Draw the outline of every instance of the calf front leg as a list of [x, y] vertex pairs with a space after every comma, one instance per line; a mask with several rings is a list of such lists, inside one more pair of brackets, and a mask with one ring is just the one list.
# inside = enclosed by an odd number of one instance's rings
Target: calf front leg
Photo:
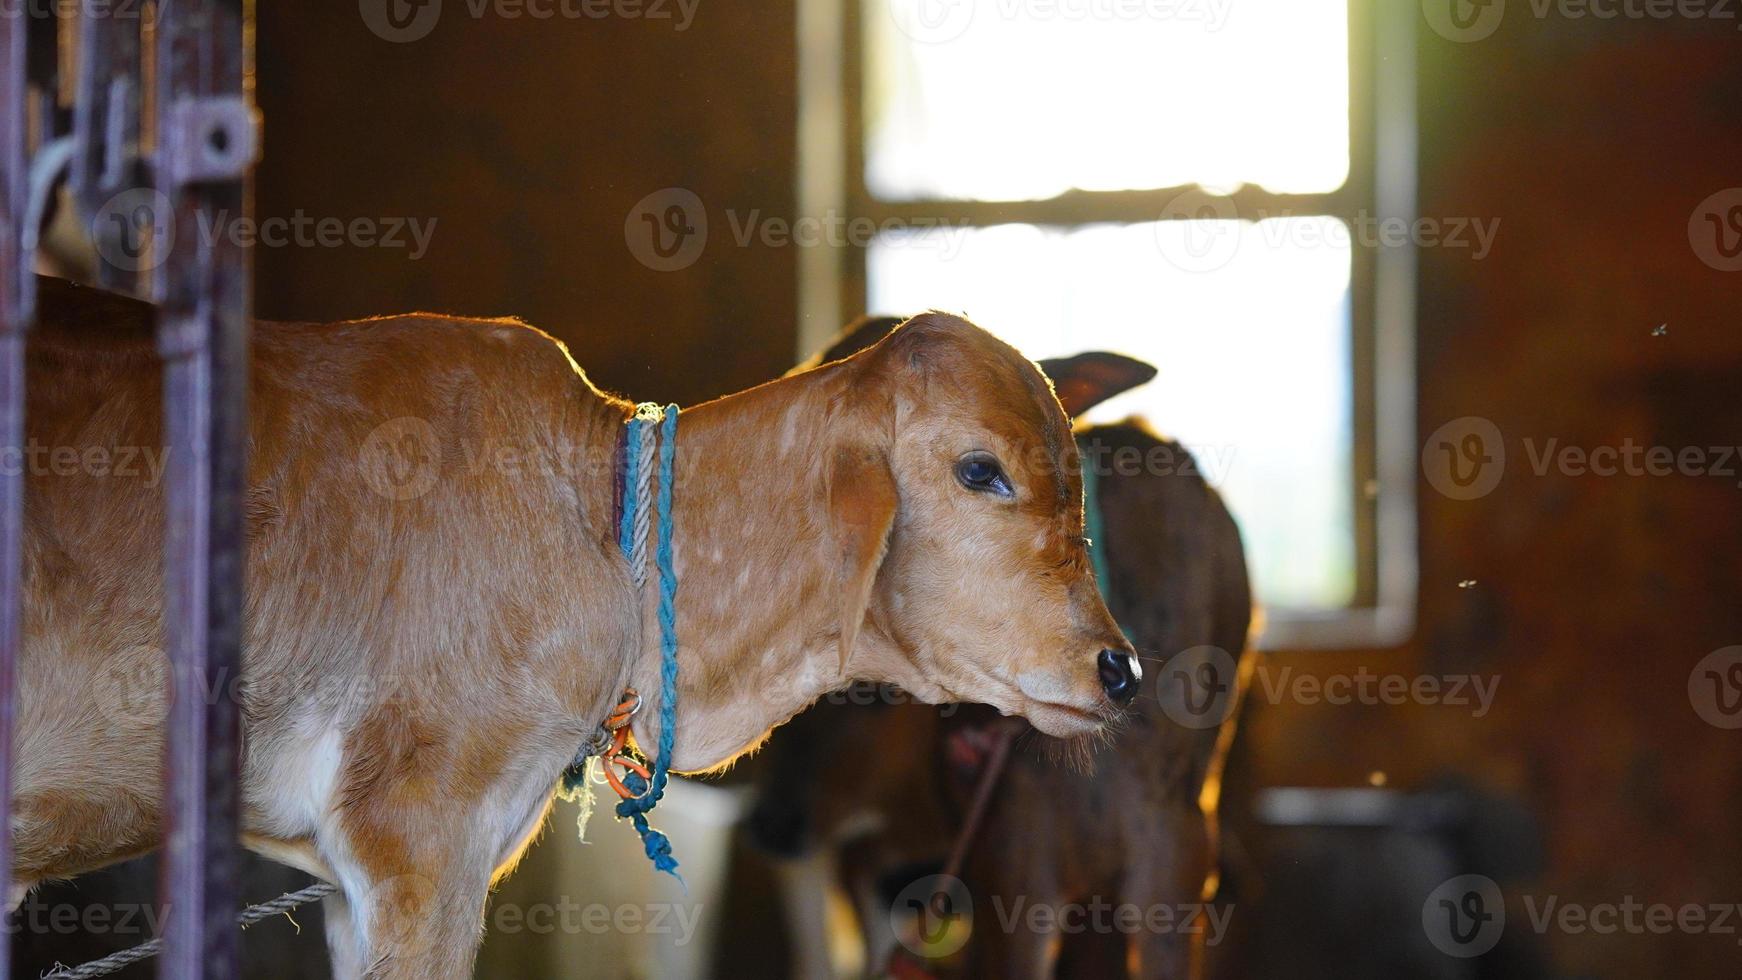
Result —
[[381, 705], [362, 717], [344, 737], [343, 760], [317, 840], [318, 851], [345, 894], [361, 976], [373, 980], [458, 980], [469, 977], [483, 930], [484, 909], [493, 876], [507, 869], [542, 821], [558, 771], [573, 750], [571, 742], [530, 734], [522, 717], [472, 719], [471, 724], [415, 706]]
[[[1159, 834], [1157, 828], [1136, 823], [1127, 828], [1125, 847], [1128, 860], [1120, 898], [1144, 911], [1144, 927], [1129, 937], [1128, 976], [1137, 980], [1197, 980], [1201, 977], [1209, 919], [1203, 884], [1215, 860], [1207, 819], [1194, 800], [1178, 799], [1166, 807]], [[1150, 921], [1149, 911], [1164, 907], [1171, 913], [1159, 928]]]
[[479, 941], [490, 882], [506, 851], [525, 840], [520, 821], [507, 819], [507, 814], [541, 816], [543, 800], [535, 783], [511, 785], [499, 775], [474, 781], [471, 794], [449, 794], [460, 785], [457, 775], [440, 766], [442, 741], [423, 751], [379, 755], [357, 754], [342, 778], [334, 807], [318, 838], [319, 849], [342, 889], [349, 909], [351, 960], [369, 980], [459, 980], [470, 976]]
[[329, 907], [335, 919], [341, 916], [349, 923], [344, 935], [336, 935], [333, 948], [335, 976], [356, 976], [370, 980], [457, 980], [470, 976], [482, 930], [483, 913], [497, 849], [461, 815], [449, 813], [444, 829], [437, 813], [401, 814], [390, 824], [350, 825], [344, 839], [328, 854], [342, 885], [345, 898]]

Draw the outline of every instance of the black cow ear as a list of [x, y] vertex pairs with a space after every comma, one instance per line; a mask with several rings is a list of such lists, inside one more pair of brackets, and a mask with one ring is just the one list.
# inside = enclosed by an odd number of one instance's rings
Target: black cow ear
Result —
[[844, 327], [831, 345], [821, 355], [822, 363], [839, 360], [872, 346], [886, 337], [908, 318], [883, 315], [867, 315], [861, 316]]
[[1107, 399], [1150, 381], [1157, 375], [1157, 369], [1148, 363], [1116, 353], [1090, 351], [1066, 358], [1046, 359], [1038, 362], [1042, 370], [1053, 382], [1058, 397], [1066, 413], [1074, 419]]
[[835, 336], [828, 347], [813, 354], [787, 372], [788, 376], [819, 367], [823, 364], [842, 359], [879, 342], [907, 319], [900, 317], [866, 314], [859, 317], [842, 328]]

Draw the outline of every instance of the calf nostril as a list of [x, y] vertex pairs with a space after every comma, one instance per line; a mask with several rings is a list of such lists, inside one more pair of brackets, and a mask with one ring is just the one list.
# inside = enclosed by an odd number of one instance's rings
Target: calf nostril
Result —
[[1103, 687], [1109, 698], [1120, 703], [1129, 702], [1136, 695], [1139, 684], [1139, 676], [1134, 672], [1132, 658], [1126, 653], [1103, 649], [1098, 656], [1098, 673]]

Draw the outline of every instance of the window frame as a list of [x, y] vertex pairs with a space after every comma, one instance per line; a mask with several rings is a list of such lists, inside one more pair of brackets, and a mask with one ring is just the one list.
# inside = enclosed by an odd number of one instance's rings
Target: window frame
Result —
[[[1258, 646], [1269, 649], [1392, 647], [1408, 640], [1414, 629], [1417, 584], [1415, 370], [1414, 330], [1416, 257], [1413, 245], [1376, 247], [1357, 238], [1351, 252], [1352, 453], [1356, 571], [1355, 594], [1348, 607], [1321, 610], [1292, 608], [1268, 610]], [[1096, 223], [1126, 224], [1168, 219], [1168, 205], [1185, 192], [1206, 193], [1195, 185], [1148, 190], [1072, 191], [1046, 200], [982, 201], [946, 199], [882, 200], [865, 187], [863, 122], [864, 12], [869, 0], [799, 0], [799, 212], [914, 225], [944, 218], [973, 227], [1020, 222], [1066, 229]], [[1330, 216], [1349, 222], [1416, 219], [1415, 25], [1411, 7], [1378, 0], [1349, 0], [1350, 169], [1343, 186], [1327, 193], [1277, 194], [1251, 184], [1209, 199], [1243, 219]], [[824, 346], [845, 318], [867, 310], [867, 246], [852, 238], [841, 248], [801, 250], [798, 351], [800, 358]]]

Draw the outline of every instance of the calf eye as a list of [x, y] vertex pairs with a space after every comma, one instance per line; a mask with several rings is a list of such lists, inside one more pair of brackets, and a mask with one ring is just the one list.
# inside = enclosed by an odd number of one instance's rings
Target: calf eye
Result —
[[995, 457], [986, 452], [972, 452], [959, 459], [956, 468], [956, 475], [959, 482], [966, 488], [973, 491], [992, 493], [1002, 497], [1010, 497], [1014, 495], [1012, 484]]

